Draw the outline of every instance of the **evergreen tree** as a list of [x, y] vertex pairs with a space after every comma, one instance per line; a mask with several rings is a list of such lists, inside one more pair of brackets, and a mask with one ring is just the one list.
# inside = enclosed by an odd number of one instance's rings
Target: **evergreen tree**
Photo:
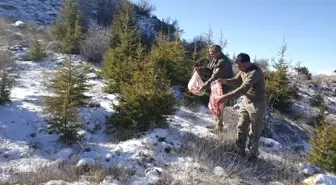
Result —
[[[129, 131], [131, 136], [138, 132], [143, 132], [154, 127], [167, 125], [168, 116], [173, 114], [175, 110], [174, 106], [175, 102], [173, 94], [170, 88], [169, 82], [165, 76], [166, 72], [162, 70], [152, 58], [147, 58], [145, 63], [141, 63], [142, 67], [134, 72], [131, 83], [127, 84], [122, 84], [121, 89], [121, 94], [118, 98], [118, 104], [113, 105], [115, 112], [115, 114], [111, 117], [110, 122], [118, 129]], [[123, 136], [125, 137], [120, 139], [125, 139], [130, 136]]]
[[307, 79], [307, 80], [311, 80], [312, 79], [312, 75], [309, 71], [307, 67], [303, 67], [300, 66], [293, 68], [297, 71], [298, 75], [305, 75]]
[[336, 128], [334, 124], [327, 122], [326, 123], [320, 126], [316, 131], [314, 136], [310, 141], [310, 143], [312, 147], [311, 153], [308, 154], [308, 157], [311, 163], [319, 167], [329, 171], [332, 172], [336, 172]]
[[2, 104], [10, 101], [10, 92], [12, 84], [11, 81], [10, 77], [8, 75], [8, 70], [7, 68], [10, 63], [11, 63], [10, 52], [0, 51], [0, 104]]
[[48, 129], [53, 132], [60, 134], [60, 139], [66, 143], [70, 143], [76, 140], [78, 136], [77, 132], [81, 125], [80, 123], [76, 122], [78, 115], [76, 109], [80, 107], [85, 105], [88, 98], [90, 98], [83, 94], [87, 91], [90, 86], [86, 83], [88, 78], [86, 77], [87, 71], [87, 67], [83, 66], [75, 66], [71, 60], [65, 62], [65, 65], [61, 67], [56, 71], [55, 76], [47, 85], [48, 88], [52, 88], [54, 91], [54, 95], [49, 96], [45, 97], [45, 107], [44, 112], [47, 114], [51, 114], [52, 118], [48, 124]]
[[286, 45], [283, 45], [280, 51], [279, 50], [280, 58], [276, 63], [275, 61], [273, 67], [277, 70], [275, 71], [270, 73], [269, 76], [268, 80], [266, 82], [266, 88], [268, 97], [268, 101], [271, 107], [281, 112], [288, 113], [291, 109], [292, 104], [293, 102], [293, 98], [295, 98], [297, 94], [295, 89], [291, 84], [288, 77], [288, 70], [289, 66], [288, 64], [284, 59], [284, 54], [286, 50]]
[[46, 57], [46, 52], [45, 54], [44, 49], [41, 44], [36, 38], [35, 40], [33, 40], [32, 44], [29, 49], [28, 58], [33, 61], [37, 62], [40, 61], [45, 57]]
[[228, 43], [227, 39], [225, 39], [223, 33], [222, 28], [220, 31], [219, 44], [223, 50], [227, 47]]
[[62, 48], [65, 53], [79, 54], [80, 50], [80, 44], [81, 42], [84, 38], [84, 31], [85, 33], [84, 25], [84, 21], [78, 2], [78, 0], [65, 0], [64, 8], [62, 12], [60, 13], [58, 22], [55, 23], [52, 28], [52, 32], [54, 36], [57, 40], [61, 42]]
[[137, 48], [140, 40], [139, 33], [132, 19], [131, 13], [132, 13], [131, 5], [127, 2], [120, 4], [117, 14], [111, 27], [111, 42], [112, 46], [104, 57], [103, 63], [102, 74], [107, 84], [106, 91], [110, 93], [119, 93], [121, 90], [121, 84], [125, 83], [129, 83], [132, 77], [132, 73], [136, 67], [138, 62], [142, 62], [134, 59], [134, 57], [138, 55], [137, 52]]
[[324, 98], [320, 90], [319, 92], [313, 95], [310, 101], [311, 106], [316, 107], [326, 106], [325, 105], [325, 103]]
[[178, 38], [178, 32], [175, 32], [175, 41], [169, 41], [162, 33], [157, 37], [156, 42], [156, 46], [153, 46], [152, 53], [152, 59], [157, 62], [159, 67], [167, 71], [167, 75], [170, 80], [172, 85], [182, 85], [186, 86], [188, 82], [190, 77], [190, 73], [192, 70], [192, 66], [186, 59], [186, 51], [182, 41]]

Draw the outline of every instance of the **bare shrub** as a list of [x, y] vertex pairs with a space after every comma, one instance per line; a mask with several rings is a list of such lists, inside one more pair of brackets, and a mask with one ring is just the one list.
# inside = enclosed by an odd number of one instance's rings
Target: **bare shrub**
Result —
[[148, 1], [144, 0], [139, 0], [135, 5], [135, 9], [137, 13], [137, 14], [142, 15], [148, 17], [152, 16], [151, 15], [151, 12], [155, 10], [155, 6], [149, 3]]
[[118, 167], [114, 167], [106, 168], [102, 165], [97, 165], [86, 169], [84, 168], [77, 168], [71, 165], [65, 165], [58, 168], [46, 167], [38, 169], [39, 170], [35, 172], [21, 173], [15, 175], [13, 184], [17, 184], [34, 185], [45, 183], [52, 180], [62, 180], [68, 182], [73, 182], [78, 181], [84, 176], [86, 177], [86, 181], [88, 181], [92, 184], [99, 184], [103, 181], [106, 176], [111, 176], [115, 179], [118, 179], [123, 185], [127, 182], [129, 178], [132, 174], [132, 172], [126, 169]]
[[7, 23], [2, 17], [0, 20], [0, 37], [5, 35], [5, 30]]
[[100, 63], [102, 60], [103, 56], [107, 50], [109, 45], [109, 34], [107, 29], [94, 23], [92, 23], [89, 28], [87, 34], [86, 38], [81, 46], [81, 54], [85, 57], [87, 61], [95, 63]]
[[8, 51], [0, 51], [0, 104], [2, 104], [10, 101], [10, 91], [12, 86], [12, 82], [10, 77], [9, 76], [8, 72], [8, 68], [12, 61], [10, 54]]

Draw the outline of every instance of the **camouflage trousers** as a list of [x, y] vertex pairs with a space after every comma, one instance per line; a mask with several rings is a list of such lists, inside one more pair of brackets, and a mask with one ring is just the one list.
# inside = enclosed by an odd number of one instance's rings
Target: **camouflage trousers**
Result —
[[246, 145], [247, 135], [249, 138], [248, 148], [250, 151], [251, 155], [256, 156], [260, 155], [259, 154], [259, 150], [258, 148], [259, 144], [260, 136], [264, 127], [264, 117], [266, 113], [267, 105], [266, 101], [264, 102], [249, 102], [245, 99], [241, 102], [239, 112], [239, 119], [237, 127], [237, 132], [236, 145], [241, 149], [245, 149]]

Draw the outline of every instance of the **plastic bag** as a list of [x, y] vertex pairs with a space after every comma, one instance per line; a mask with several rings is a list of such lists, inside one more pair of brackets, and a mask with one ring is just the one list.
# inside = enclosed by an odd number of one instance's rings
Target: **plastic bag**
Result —
[[203, 81], [200, 76], [198, 72], [194, 68], [194, 71], [193, 75], [188, 84], [188, 88], [191, 93], [198, 96], [203, 96], [205, 94], [205, 90], [204, 90], [200, 92], [198, 91], [203, 85]]
[[221, 82], [217, 80], [211, 84], [211, 92], [208, 106], [210, 110], [211, 113], [218, 118], [221, 116], [222, 111], [224, 107], [224, 103], [217, 103], [218, 99], [223, 95], [222, 86]]

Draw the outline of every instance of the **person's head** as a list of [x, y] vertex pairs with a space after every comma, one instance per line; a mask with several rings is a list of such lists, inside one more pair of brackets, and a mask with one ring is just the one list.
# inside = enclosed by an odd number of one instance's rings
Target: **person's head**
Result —
[[209, 54], [212, 58], [216, 59], [220, 58], [222, 51], [221, 47], [218, 45], [212, 45], [209, 49]]
[[239, 69], [240, 70], [245, 72], [246, 71], [251, 67], [252, 63], [251, 63], [249, 55], [245, 53], [242, 53], [238, 54], [235, 60], [235, 62], [237, 65]]

